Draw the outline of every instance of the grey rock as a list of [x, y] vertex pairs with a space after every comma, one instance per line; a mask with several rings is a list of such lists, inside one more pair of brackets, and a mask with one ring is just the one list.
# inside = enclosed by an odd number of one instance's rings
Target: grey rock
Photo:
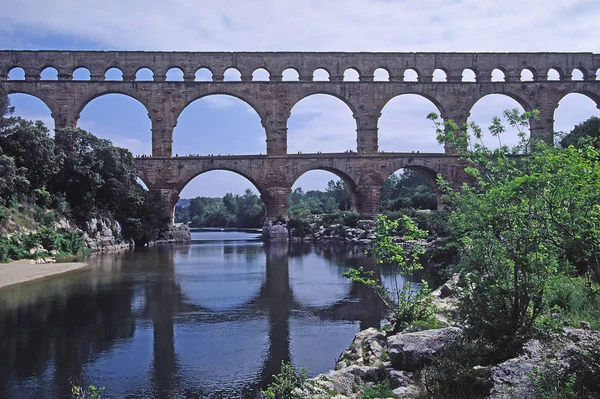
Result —
[[369, 328], [356, 334], [351, 344], [340, 356], [336, 364], [336, 370], [355, 365], [360, 366], [368, 366], [381, 365], [383, 362], [382, 356], [386, 347], [386, 337], [383, 333], [374, 328]]
[[285, 241], [289, 240], [289, 231], [287, 225], [283, 224], [279, 222], [275, 224], [269, 222], [264, 225], [263, 230], [263, 238], [267, 240], [278, 241]]
[[450, 327], [441, 329], [420, 331], [412, 333], [401, 333], [387, 338], [388, 350], [390, 359], [394, 368], [405, 371], [416, 371], [422, 369], [425, 365], [430, 364], [432, 359], [442, 354], [446, 345], [461, 334], [461, 329], [454, 327]]

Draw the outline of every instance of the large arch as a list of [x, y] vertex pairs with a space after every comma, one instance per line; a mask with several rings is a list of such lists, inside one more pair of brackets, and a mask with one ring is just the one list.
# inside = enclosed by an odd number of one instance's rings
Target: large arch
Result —
[[357, 144], [356, 139], [357, 124], [353, 116], [353, 111], [350, 105], [333, 94], [319, 92], [306, 95], [293, 104], [287, 124], [288, 132], [288, 154], [298, 153], [341, 152], [356, 151]]
[[130, 94], [110, 92], [96, 95], [91, 97], [84, 102], [79, 112], [78, 126], [101, 138], [108, 139], [116, 146], [126, 148], [136, 155], [150, 155], [152, 151], [152, 126], [146, 106]]
[[52, 115], [52, 111], [47, 102], [45, 101], [37, 95], [35, 95], [23, 92], [10, 92], [9, 90], [8, 96], [11, 106], [14, 106], [15, 111], [13, 116], [18, 116], [24, 119], [34, 121], [41, 120], [50, 131], [53, 132], [55, 128], [55, 122]]
[[[342, 211], [350, 210], [357, 211], [359, 206], [359, 191], [355, 180], [345, 172], [335, 168], [320, 166], [313, 167], [309, 166], [299, 171], [294, 180], [292, 186], [292, 191], [290, 195], [290, 210], [294, 213], [294, 208], [297, 204], [294, 203], [294, 199], [300, 189], [305, 193], [319, 191], [324, 192], [328, 190], [331, 180], [336, 185], [330, 188], [338, 189], [340, 188], [337, 184], [337, 180], [342, 180], [349, 195], [349, 198], [340, 199], [339, 210]], [[330, 208], [333, 204], [323, 204], [323, 206]], [[324, 209], [329, 213], [333, 209]]]
[[186, 105], [177, 117], [177, 124], [173, 133], [173, 155], [191, 155], [266, 154], [266, 133], [261, 121], [261, 117], [254, 107], [244, 100], [229, 94], [210, 94], [195, 99]]
[[[256, 225], [244, 225], [244, 220], [238, 219], [248, 216], [242, 213], [236, 214], [235, 210], [231, 208], [231, 204], [224, 200], [220, 205], [218, 201], [214, 201], [217, 207], [222, 207], [215, 211], [215, 214], [225, 213], [218, 217], [225, 220], [229, 223], [222, 226], [209, 225], [219, 221], [219, 218], [215, 219], [206, 226], [199, 225], [199, 222], [192, 223], [198, 227], [261, 227], [267, 214], [267, 204], [264, 200], [266, 191], [259, 183], [250, 176], [240, 171], [233, 168], [212, 167], [210, 168], [204, 168], [189, 176], [187, 180], [183, 182], [182, 190], [179, 194], [179, 198], [184, 199], [190, 199], [199, 197], [224, 199], [227, 195], [227, 199], [250, 200], [255, 200], [257, 196], [262, 209], [259, 214], [252, 215], [254, 219], [260, 217], [260, 220], [256, 220]], [[259, 211], [256, 209], [248, 209], [250, 213]], [[235, 225], [231, 225], [232, 220], [235, 220]], [[176, 221], [178, 216], [175, 212]]]
[[557, 106], [554, 112], [554, 131], [560, 135], [569, 133], [577, 125], [585, 121], [591, 117], [600, 117], [600, 111], [598, 107], [600, 106], [600, 98], [595, 97], [588, 93], [569, 93], [562, 97]]
[[429, 113], [443, 114], [443, 110], [440, 105], [431, 99], [419, 94], [401, 94], [390, 99], [382, 109], [378, 124], [378, 137], [379, 149], [384, 152], [444, 152], [444, 145], [437, 143], [435, 131], [427, 117]]
[[[511, 147], [519, 143], [519, 136], [518, 129], [513, 127], [509, 126], [503, 114], [505, 110], [516, 109], [520, 112], [531, 111], [528, 104], [519, 97], [514, 96], [508, 93], [497, 94], [497, 93], [483, 95], [471, 106], [468, 121], [476, 123], [482, 129], [482, 139], [481, 141], [471, 137], [472, 143], [482, 144], [491, 149], [499, 148], [501, 145]], [[491, 124], [494, 117], [499, 117], [506, 129], [504, 133], [497, 137], [491, 135], [488, 128]], [[529, 128], [523, 128], [524, 132], [528, 138], [530, 132]]]

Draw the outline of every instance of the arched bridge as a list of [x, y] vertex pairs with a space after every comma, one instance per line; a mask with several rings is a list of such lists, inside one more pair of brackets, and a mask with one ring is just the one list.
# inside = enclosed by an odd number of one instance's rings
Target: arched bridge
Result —
[[[161, 190], [173, 208], [181, 189], [195, 176], [212, 169], [227, 169], [246, 176], [257, 186], [266, 204], [268, 219], [287, 216], [287, 196], [296, 177], [310, 169], [323, 169], [332, 171], [345, 180], [352, 189], [356, 208], [366, 216], [373, 216], [379, 208], [379, 192], [386, 177], [399, 167], [417, 168], [431, 178], [439, 172], [453, 185], [459, 185], [466, 177], [458, 160], [448, 148], [445, 154], [380, 153], [378, 147], [378, 121], [382, 109], [389, 100], [401, 94], [418, 94], [433, 102], [443, 119], [465, 124], [473, 104], [488, 94], [504, 94], [516, 100], [527, 111], [539, 109], [541, 118], [530, 121], [531, 135], [551, 143], [554, 111], [563, 97], [570, 93], [583, 93], [600, 106], [600, 81], [596, 79], [600, 64], [600, 54], [588, 53], [325, 53], [303, 52], [232, 52], [210, 53], [164, 52], [39, 51], [0, 51], [0, 85], [9, 93], [26, 93], [40, 98], [50, 109], [57, 128], [75, 127], [81, 111], [93, 98], [110, 93], [121, 93], [139, 100], [146, 108], [152, 123], [152, 157], [137, 159], [141, 177], [150, 189]], [[267, 155], [206, 157], [172, 157], [173, 132], [179, 115], [185, 107], [195, 100], [211, 94], [228, 94], [244, 100], [257, 112], [265, 129]], [[330, 94], [344, 101], [352, 111], [356, 122], [356, 152], [348, 154], [287, 154], [287, 123], [292, 107], [302, 99], [313, 94]], [[41, 71], [52, 67], [57, 71], [58, 81], [40, 80]], [[105, 73], [112, 68], [120, 69], [123, 81], [105, 81]], [[213, 80], [206, 82], [195, 81], [196, 72], [203, 67], [211, 73]], [[145, 67], [153, 73], [153, 81], [136, 81], [136, 73]], [[86, 68], [90, 76], [89, 81], [73, 81], [73, 71]], [[184, 81], [166, 81], [167, 70], [180, 69]], [[25, 80], [9, 80], [8, 75], [13, 68], [23, 68]], [[223, 81], [227, 69], [235, 69], [239, 73], [240, 81]], [[321, 68], [329, 75], [329, 81], [313, 81], [313, 73]], [[297, 81], [283, 81], [284, 72], [292, 70], [298, 76]], [[256, 81], [252, 78], [259, 70], [268, 75], [268, 81]], [[344, 81], [344, 74], [351, 69], [359, 81]], [[378, 69], [388, 76], [387, 81], [373, 81]], [[433, 81], [435, 71], [445, 76], [445, 81]], [[501, 81], [492, 81], [493, 71], [502, 76]], [[465, 71], [473, 76], [473, 81], [464, 81]], [[548, 81], [549, 72], [556, 74], [556, 80]], [[524, 74], [529, 74], [529, 80], [523, 81]], [[408, 81], [411, 73], [416, 79]]]

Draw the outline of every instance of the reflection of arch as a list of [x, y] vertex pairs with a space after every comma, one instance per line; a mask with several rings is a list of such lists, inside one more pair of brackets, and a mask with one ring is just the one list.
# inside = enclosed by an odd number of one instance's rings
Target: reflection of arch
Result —
[[354, 178], [353, 178], [348, 174], [340, 169], [329, 166], [323, 165], [311, 165], [307, 165], [297, 170], [295, 175], [291, 179], [292, 187], [298, 179], [308, 172], [322, 170], [333, 174], [344, 181], [350, 193], [352, 204], [352, 210], [357, 212], [359, 204], [359, 197], [358, 186]]

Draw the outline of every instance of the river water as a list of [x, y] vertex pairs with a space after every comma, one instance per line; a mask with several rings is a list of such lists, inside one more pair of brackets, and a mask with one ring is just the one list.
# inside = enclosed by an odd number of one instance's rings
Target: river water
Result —
[[333, 368], [337, 357], [350, 343], [357, 331], [380, 324], [381, 304], [373, 293], [343, 277], [342, 273], [357, 265], [378, 271], [374, 260], [366, 258], [360, 248], [339, 246], [321, 247], [281, 244], [263, 244], [259, 233], [226, 231], [192, 232], [192, 245], [145, 248], [132, 251], [92, 256], [89, 260], [90, 267], [70, 274], [0, 289], [0, 398], [69, 398], [71, 383], [106, 386], [106, 398], [255, 398], [280, 370], [281, 361], [291, 362], [296, 368], [306, 368], [310, 377]]

